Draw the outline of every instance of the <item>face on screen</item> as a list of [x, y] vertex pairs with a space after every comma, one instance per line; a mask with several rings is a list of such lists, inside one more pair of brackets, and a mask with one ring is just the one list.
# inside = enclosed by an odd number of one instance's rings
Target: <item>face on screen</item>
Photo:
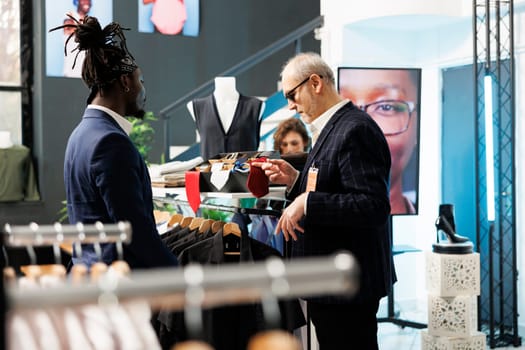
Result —
[[83, 15], [88, 14], [90, 10], [92, 5], [91, 0], [78, 0], [78, 4], [77, 9], [78, 13]]
[[392, 157], [391, 180], [391, 198], [392, 214], [405, 214], [414, 212], [413, 204], [403, 194], [403, 171], [417, 171], [417, 169], [406, 169], [417, 145], [418, 127], [418, 115], [419, 71], [415, 70], [379, 69], [348, 69], [340, 68], [339, 73], [339, 89], [342, 96], [349, 99], [356, 105], [367, 112], [376, 122], [382, 130], [388, 143]]

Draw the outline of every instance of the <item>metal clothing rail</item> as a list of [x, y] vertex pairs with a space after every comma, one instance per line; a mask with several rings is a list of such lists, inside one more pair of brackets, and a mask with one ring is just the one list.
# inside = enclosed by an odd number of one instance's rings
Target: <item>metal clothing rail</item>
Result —
[[68, 307], [89, 304], [100, 304], [141, 300], [148, 302], [153, 309], [168, 308], [178, 310], [186, 308], [191, 305], [201, 308], [266, 300], [270, 296], [274, 298], [303, 297], [332, 294], [342, 295], [350, 297], [358, 290], [357, 263], [350, 254], [344, 252], [330, 256], [286, 261], [276, 258], [271, 258], [266, 261], [249, 264], [229, 264], [218, 266], [189, 265], [184, 268], [172, 268], [154, 269], [132, 272], [129, 279], [117, 279], [107, 275], [96, 284], [88, 284], [64, 286], [35, 290], [18, 290], [14, 288], [6, 288], [8, 308], [15, 311], [39, 308]]
[[59, 264], [61, 259], [60, 247], [64, 244], [72, 244], [79, 257], [82, 253], [82, 244], [94, 244], [94, 249], [98, 256], [101, 256], [101, 244], [106, 243], [115, 243], [118, 256], [123, 258], [123, 243], [130, 244], [132, 237], [132, 230], [130, 222], [119, 222], [115, 224], [105, 224], [98, 222], [91, 224], [78, 223], [75, 225], [63, 225], [59, 223], [52, 225], [39, 225], [33, 222], [28, 225], [21, 225], [13, 226], [7, 223], [4, 227], [5, 237], [3, 237], [4, 246], [19, 247], [25, 247], [30, 260], [31, 264], [36, 264], [37, 256], [33, 246], [53, 246], [53, 250], [56, 263]]
[[4, 231], [7, 235], [4, 241], [4, 245], [9, 246], [28, 246], [49, 245], [65, 243], [73, 243], [77, 242], [82, 243], [130, 243], [132, 238], [132, 230], [129, 222], [119, 222], [115, 224], [104, 224], [99, 221], [94, 224], [85, 224], [79, 223], [75, 225], [63, 225], [59, 223], [52, 225], [39, 225], [35, 223], [31, 223], [28, 225], [21, 225], [13, 226], [7, 223], [4, 227]]

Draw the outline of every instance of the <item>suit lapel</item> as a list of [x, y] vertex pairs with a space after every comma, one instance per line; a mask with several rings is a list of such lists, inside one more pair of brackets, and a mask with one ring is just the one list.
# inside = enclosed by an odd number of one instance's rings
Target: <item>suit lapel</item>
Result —
[[316, 157], [322, 148], [322, 146], [328, 138], [332, 131], [339, 118], [341, 118], [348, 108], [352, 106], [351, 101], [342, 107], [335, 113], [322, 130], [312, 150], [309, 154], [301, 175], [301, 189], [305, 189], [306, 187], [307, 174], [311, 166], [314, 165]]

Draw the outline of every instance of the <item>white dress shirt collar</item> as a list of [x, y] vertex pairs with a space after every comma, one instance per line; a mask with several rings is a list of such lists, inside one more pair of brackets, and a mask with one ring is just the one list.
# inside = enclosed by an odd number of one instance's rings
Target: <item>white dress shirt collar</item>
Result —
[[312, 136], [312, 148], [323, 129], [335, 113], [342, 107], [350, 101], [347, 99], [345, 99], [340, 102], [334, 105], [327, 110], [317, 118], [309, 125]]
[[129, 135], [132, 129], [132, 123], [127, 120], [122, 116], [116, 112], [106, 107], [98, 105], [92, 104], [90, 104], [86, 107], [89, 109], [97, 109], [102, 111], [110, 115], [126, 133], [127, 134]]

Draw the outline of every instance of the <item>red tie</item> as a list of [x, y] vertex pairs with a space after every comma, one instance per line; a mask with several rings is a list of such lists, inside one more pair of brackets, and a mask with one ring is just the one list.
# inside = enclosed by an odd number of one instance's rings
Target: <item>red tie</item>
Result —
[[[259, 198], [264, 196], [269, 193], [269, 182], [267, 177], [262, 169], [258, 167], [250, 167], [250, 170], [247, 181], [247, 186], [250, 191], [255, 197]], [[254, 162], [265, 162], [267, 159], [267, 157], [261, 157], [249, 161], [249, 163]]]
[[187, 199], [194, 213], [196, 214], [201, 202], [199, 182], [200, 178], [200, 172], [196, 171], [187, 171], [185, 174], [185, 186]]

